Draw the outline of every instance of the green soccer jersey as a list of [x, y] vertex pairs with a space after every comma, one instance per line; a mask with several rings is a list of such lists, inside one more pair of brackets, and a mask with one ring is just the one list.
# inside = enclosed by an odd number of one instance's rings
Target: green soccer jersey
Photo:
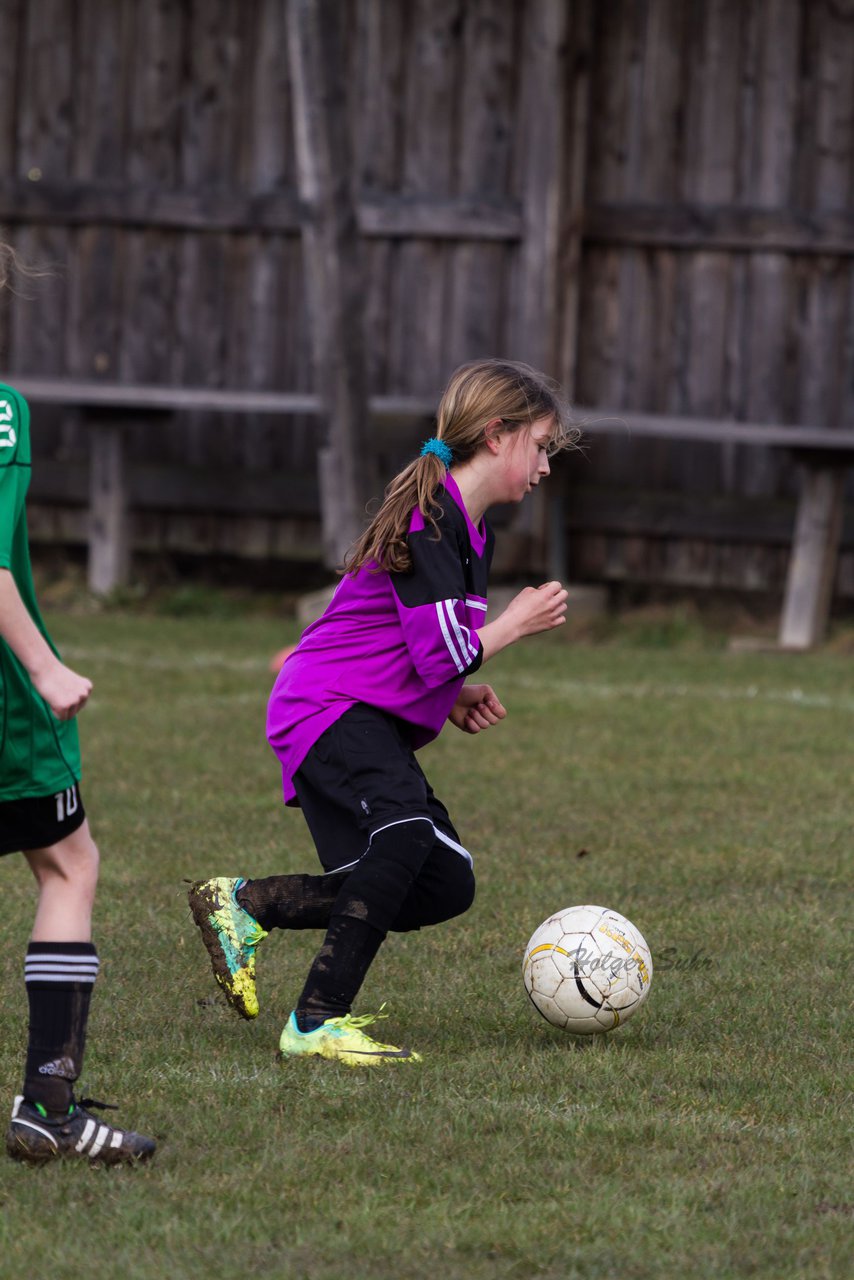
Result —
[[[0, 637], [0, 802], [57, 794], [80, 779], [80, 755], [76, 720], [60, 722], [35, 690], [26, 670]], [[27, 536], [25, 501], [31, 473], [29, 410], [25, 400], [11, 388], [0, 383], [0, 568], [10, 570], [25, 607], [53, 651], [57, 653], [42, 620], [35, 597]]]

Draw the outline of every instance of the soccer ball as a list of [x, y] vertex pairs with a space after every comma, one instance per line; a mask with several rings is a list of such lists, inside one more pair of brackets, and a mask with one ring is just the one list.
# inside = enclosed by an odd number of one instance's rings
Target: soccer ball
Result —
[[653, 970], [651, 953], [640, 931], [619, 913], [599, 906], [585, 905], [561, 910], [544, 921], [533, 934], [525, 950], [522, 969], [525, 988], [536, 1009], [552, 1024], [576, 1034], [585, 1035], [608, 1031], [622, 1024], [636, 1012], [649, 993]]

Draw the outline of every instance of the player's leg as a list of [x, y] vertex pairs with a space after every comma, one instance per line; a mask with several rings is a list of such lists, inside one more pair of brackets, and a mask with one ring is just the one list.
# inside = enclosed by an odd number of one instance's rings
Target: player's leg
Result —
[[419, 875], [401, 907], [390, 932], [408, 932], [445, 922], [465, 913], [472, 906], [475, 895], [475, 879], [470, 860], [437, 836]]
[[[39, 887], [34, 929], [25, 960], [25, 979], [29, 1008], [28, 1040], [22, 1092], [15, 1102], [7, 1137], [7, 1152], [17, 1159], [37, 1163], [62, 1155], [75, 1155], [106, 1164], [145, 1158], [154, 1151], [154, 1141], [95, 1121], [84, 1104], [75, 1102], [73, 1088], [82, 1068], [91, 996], [100, 963], [91, 938], [91, 918], [98, 873], [98, 852], [80, 804], [80, 824], [55, 842], [24, 852]], [[54, 803], [59, 797], [49, 797], [44, 800]], [[33, 829], [45, 830], [38, 822]]]
[[[444, 806], [437, 800], [407, 745], [400, 742], [400, 732], [381, 712], [356, 707], [326, 733], [310, 754], [295, 780], [302, 809], [326, 872], [322, 875], [294, 874], [251, 879], [222, 877], [194, 883], [189, 890], [189, 905], [211, 959], [213, 972], [229, 1003], [245, 1018], [257, 1017], [256, 949], [272, 929], [329, 929], [340, 891], [370, 846], [374, 813], [385, 812], [390, 822], [415, 810], [433, 819], [433, 835], [415, 834], [413, 850], [408, 848], [408, 838], [393, 838], [391, 859], [384, 857], [383, 837], [374, 846], [370, 873], [376, 892], [378, 877], [385, 885], [382, 895], [390, 904], [380, 927], [336, 924], [335, 939], [343, 933], [350, 941], [328, 939], [323, 952], [351, 949], [344, 965], [352, 982], [360, 984], [388, 929], [404, 932], [448, 919], [469, 909], [475, 891], [470, 858], [460, 844]], [[348, 1013], [351, 1000], [340, 992], [318, 997], [326, 1017]], [[301, 1014], [304, 1029], [319, 1020], [305, 1009]], [[425, 857], [425, 840], [436, 846], [435, 857]], [[358, 919], [360, 909], [338, 913]], [[387, 761], [392, 761], [393, 775], [387, 776]]]
[[256, 981], [256, 949], [271, 930], [325, 928], [328, 924], [332, 907], [347, 873], [320, 875], [294, 874], [247, 880], [241, 877], [220, 877], [192, 883], [188, 896], [190, 909], [210, 958], [214, 975], [229, 1003], [243, 1018], [255, 1018], [259, 1011]]
[[403, 820], [375, 835], [366, 855], [353, 870], [335, 904], [323, 946], [314, 961], [296, 1009], [292, 1013], [279, 1043], [283, 1054], [315, 1053], [357, 1065], [403, 1060], [418, 1061], [418, 1055], [391, 1045], [379, 1044], [362, 1030], [371, 1018], [354, 1019], [349, 1015], [354, 1000], [387, 933], [415, 930], [453, 918], [467, 911], [474, 900], [475, 884], [470, 858], [465, 850], [429, 822]]
[[[333, 904], [325, 939], [312, 965], [296, 1007], [283, 1031], [280, 1046], [283, 1054], [317, 1054], [355, 1064], [418, 1060], [418, 1055], [373, 1041], [362, 1031], [367, 1019], [353, 1019], [350, 1011], [366, 975], [387, 933], [393, 928], [428, 859], [436, 839], [428, 798], [429, 789], [399, 722], [369, 707], [354, 707], [324, 734], [316, 751], [310, 752], [294, 783], [323, 864], [328, 866], [344, 845], [348, 853], [363, 846]], [[350, 831], [346, 843], [339, 834], [342, 826]]]
[[[259, 945], [273, 929], [327, 929], [336, 898], [350, 870], [367, 846], [367, 833], [354, 823], [346, 803], [330, 805], [324, 764], [326, 734], [309, 755], [317, 758], [314, 770], [305, 765], [309, 773], [319, 772], [317, 783], [306, 777], [299, 789], [301, 808], [315, 839], [325, 873], [283, 875], [253, 879], [222, 877], [192, 883], [188, 896], [191, 913], [210, 957], [213, 973], [229, 1004], [245, 1019], [255, 1018], [259, 1011], [256, 978], [256, 953]], [[322, 827], [322, 835], [318, 840], [317, 829]]]

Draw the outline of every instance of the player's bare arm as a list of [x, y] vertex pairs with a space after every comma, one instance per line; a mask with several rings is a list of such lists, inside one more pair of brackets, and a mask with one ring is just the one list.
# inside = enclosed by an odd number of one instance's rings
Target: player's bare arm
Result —
[[14, 580], [9, 570], [0, 567], [0, 634], [30, 675], [34, 686], [59, 720], [71, 719], [83, 708], [91, 692], [92, 684], [89, 679], [78, 674], [59, 660], [35, 625], [21, 598]]
[[506, 710], [489, 684], [467, 684], [464, 685], [448, 718], [456, 727], [467, 733], [475, 734], [498, 723], [507, 716]]
[[492, 622], [480, 628], [479, 635], [483, 649], [483, 660], [486, 661], [505, 648], [526, 636], [537, 634], [557, 628], [565, 622], [568, 592], [559, 581], [551, 581], [537, 588], [527, 587], [514, 598], [503, 612]]

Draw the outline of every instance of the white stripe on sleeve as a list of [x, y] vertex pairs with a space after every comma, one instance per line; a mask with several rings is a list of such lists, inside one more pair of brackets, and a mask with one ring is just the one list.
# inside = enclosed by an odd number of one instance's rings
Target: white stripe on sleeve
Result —
[[438, 601], [435, 606], [439, 623], [446, 645], [459, 673], [463, 673], [465, 669], [465, 664], [461, 658], [459, 653], [455, 646], [449, 630], [445, 612], [446, 601]]
[[469, 654], [476, 658], [478, 650], [471, 642], [471, 633], [469, 628], [460, 623], [456, 616], [454, 609], [455, 600], [447, 600], [446, 604], [452, 626], [467, 666], [471, 664]]

